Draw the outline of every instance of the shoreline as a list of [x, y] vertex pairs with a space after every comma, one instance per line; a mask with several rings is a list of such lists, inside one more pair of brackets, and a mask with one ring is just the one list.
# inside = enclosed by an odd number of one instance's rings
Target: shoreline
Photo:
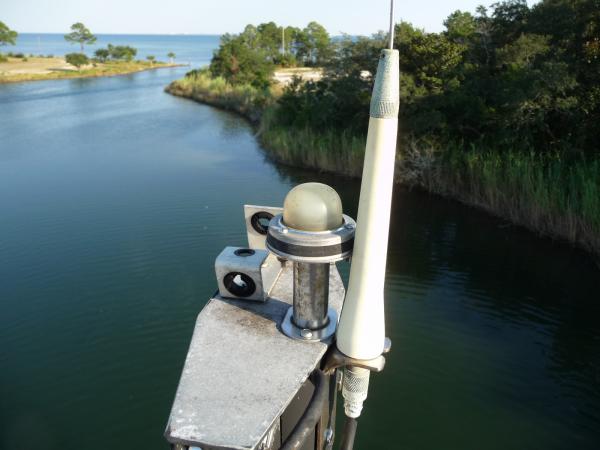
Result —
[[33, 57], [21, 62], [15, 58], [10, 58], [8, 62], [0, 63], [0, 85], [27, 82], [66, 79], [91, 78], [106, 77], [123, 75], [164, 68], [183, 67], [187, 64], [156, 62], [152, 64], [145, 61], [135, 61], [127, 62], [123, 61], [102, 63], [95, 65], [89, 65], [79, 70], [73, 68], [62, 58]]
[[[542, 237], [566, 243], [578, 249], [584, 250], [597, 259], [600, 254], [600, 235], [587, 222], [571, 213], [545, 210], [522, 199], [513, 199], [510, 192], [491, 192], [494, 188], [485, 184], [486, 179], [478, 179], [479, 171], [484, 170], [486, 161], [480, 162], [481, 166], [471, 172], [453, 172], [456, 166], [437, 157], [434, 149], [419, 150], [414, 146], [410, 146], [397, 156], [394, 182], [409, 188], [414, 188], [476, 208], [494, 216], [508, 221], [513, 225], [524, 228]], [[277, 163], [355, 178], [361, 178], [365, 139], [332, 132], [325, 135], [306, 130], [285, 129], [273, 124], [272, 116], [276, 113], [273, 108], [274, 100], [259, 107], [249, 104], [248, 99], [240, 99], [233, 93], [213, 92], [209, 89], [187, 89], [181, 85], [181, 80], [175, 80], [163, 90], [172, 95], [235, 113], [246, 119], [256, 130], [258, 139], [267, 156]], [[533, 164], [539, 162], [531, 157], [528, 163]]]

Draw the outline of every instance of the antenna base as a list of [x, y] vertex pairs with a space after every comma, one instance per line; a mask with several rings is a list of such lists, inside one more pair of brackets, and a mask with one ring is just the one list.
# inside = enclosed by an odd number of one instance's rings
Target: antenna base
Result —
[[[367, 369], [373, 372], [382, 372], [385, 366], [385, 357], [381, 355], [373, 359], [365, 360], [353, 358], [346, 355], [339, 350], [338, 350], [336, 346], [332, 346], [325, 357], [325, 363], [323, 368], [323, 372], [330, 375], [337, 369], [342, 367], [349, 366], [357, 367]], [[383, 354], [388, 353], [391, 347], [391, 340], [386, 337]]]
[[285, 335], [293, 339], [309, 342], [326, 342], [330, 340], [334, 334], [336, 330], [338, 318], [336, 312], [333, 308], [329, 307], [327, 313], [327, 323], [324, 327], [315, 330], [307, 328], [302, 328], [296, 325], [293, 320], [293, 307], [290, 307], [287, 312], [281, 324], [281, 329]]

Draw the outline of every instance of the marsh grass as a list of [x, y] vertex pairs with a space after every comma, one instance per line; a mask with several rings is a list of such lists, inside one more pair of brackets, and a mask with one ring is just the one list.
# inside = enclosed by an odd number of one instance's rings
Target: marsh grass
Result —
[[236, 112], [244, 116], [255, 124], [259, 122], [264, 109], [273, 103], [275, 99], [270, 89], [264, 90], [247, 84], [233, 86], [221, 77], [211, 77], [206, 70], [199, 70], [188, 73], [184, 78], [172, 82], [165, 90], [174, 95], [190, 98], [200, 102], [205, 103], [227, 110]]
[[600, 161], [581, 159], [567, 161], [559, 154], [539, 154], [532, 152], [508, 152], [484, 151], [474, 148], [465, 151], [458, 146], [452, 146], [438, 153], [436, 163], [420, 177], [419, 184], [430, 191], [455, 198], [486, 210], [545, 235], [563, 238], [596, 253], [600, 253]]
[[316, 132], [307, 128], [284, 127], [276, 123], [277, 107], [271, 107], [266, 109], [262, 118], [259, 133], [261, 142], [272, 158], [280, 162], [290, 165], [303, 167], [355, 177], [361, 177], [366, 141], [364, 137], [355, 135], [349, 132], [331, 130], [324, 132]]

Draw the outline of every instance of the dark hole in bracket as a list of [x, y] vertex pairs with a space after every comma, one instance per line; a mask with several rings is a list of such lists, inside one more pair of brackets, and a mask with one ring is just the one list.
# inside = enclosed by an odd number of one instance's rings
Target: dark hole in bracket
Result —
[[260, 234], [266, 235], [268, 231], [268, 225], [270, 221], [274, 216], [272, 214], [265, 211], [261, 211], [254, 213], [251, 217], [251, 224], [253, 229]]
[[256, 287], [255, 283], [252, 278], [245, 274], [240, 272], [230, 272], [223, 277], [223, 282], [227, 290], [234, 295], [238, 297], [249, 297], [256, 291]]
[[241, 248], [236, 250], [235, 249], [234, 253], [236, 256], [245, 257], [251, 256], [255, 254], [255, 252], [253, 249]]

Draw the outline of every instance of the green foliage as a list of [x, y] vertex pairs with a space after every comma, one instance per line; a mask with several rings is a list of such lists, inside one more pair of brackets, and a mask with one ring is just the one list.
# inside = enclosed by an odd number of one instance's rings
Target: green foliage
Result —
[[333, 46], [326, 30], [316, 22], [312, 22], [303, 30], [293, 27], [283, 28], [272, 22], [257, 25], [247, 25], [243, 32], [237, 35], [225, 34], [221, 39], [221, 45], [215, 53], [211, 62], [210, 69], [213, 76], [222, 77], [232, 84], [249, 84], [262, 89], [269, 85], [275, 66], [292, 67], [298, 64], [311, 65], [323, 65], [334, 55]]
[[78, 68], [79, 71], [80, 67], [89, 63], [89, 59], [88, 58], [85, 54], [81, 53], [70, 53], [66, 55], [65, 54], [65, 58], [66, 62]]
[[253, 122], [258, 122], [264, 109], [275, 102], [269, 89], [258, 88], [249, 84], [239, 84], [233, 85], [222, 77], [213, 77], [208, 69], [195, 69], [187, 73], [183, 79], [173, 82], [166, 90], [172, 94], [187, 97], [225, 109], [235, 111], [245, 116]]
[[308, 24], [302, 31], [298, 31], [294, 37], [295, 43], [294, 47], [297, 59], [305, 65], [312, 65], [319, 66], [325, 64], [333, 55], [333, 48], [329, 34], [323, 26], [313, 21]]
[[[441, 33], [428, 33], [405, 22], [396, 25], [395, 47], [399, 49], [401, 72], [401, 111], [402, 137], [408, 141], [434, 142], [441, 146], [454, 142], [485, 147], [492, 146], [498, 151], [520, 148], [535, 148], [538, 152], [561, 151], [599, 155], [600, 113], [600, 2], [596, 0], [544, 0], [529, 8], [525, 0], [508, 0], [493, 4], [489, 10], [480, 6], [475, 14], [459, 11], [452, 13], [445, 22], [446, 30]], [[385, 35], [377, 34], [369, 38], [342, 38], [327, 61], [325, 78], [320, 83], [296, 84], [286, 90], [281, 100], [281, 124], [328, 129], [349, 130], [354, 134], [364, 133], [368, 101], [379, 54], [385, 43]]]
[[101, 62], [106, 62], [106, 60], [110, 57], [110, 53], [107, 49], [101, 48], [96, 50], [94, 54], [97, 60]]
[[129, 62], [133, 60], [137, 54], [137, 49], [129, 46], [114, 46], [109, 43], [107, 49], [111, 59], [128, 61]]
[[9, 61], [8, 60], [8, 59], [4, 54], [0, 53], [0, 63], [5, 62]]
[[266, 88], [271, 82], [271, 77], [275, 68], [272, 58], [269, 54], [269, 50], [257, 44], [259, 37], [255, 28], [251, 26], [247, 26], [243, 33], [237, 36], [226, 34], [221, 38], [221, 45], [214, 55], [210, 65], [210, 73], [216, 77], [220, 76], [232, 84], [236, 85], [249, 84], [258, 88]]
[[0, 46], [5, 45], [15, 45], [18, 34], [16, 31], [10, 29], [4, 22], [0, 21]]
[[167, 57], [169, 58], [171, 65], [173, 62], [174, 58], [176, 58], [176, 54], [173, 52], [169, 52], [167, 55]]
[[151, 55], [147, 55], [146, 58], [151, 64], [151, 65], [153, 64], [155, 60], [155, 56]]
[[71, 33], [64, 36], [65, 40], [73, 44], [76, 43], [80, 44], [81, 54], [84, 50], [84, 45], [93, 45], [97, 39], [91, 32], [83, 23], [78, 22], [71, 26]]
[[[278, 120], [280, 125], [301, 128], [310, 128], [317, 131], [333, 130], [347, 130], [354, 134], [361, 134], [365, 132], [365, 127], [368, 119], [370, 96], [370, 82], [359, 77], [349, 77], [327, 78], [320, 81], [303, 83], [297, 78], [285, 88], [284, 93], [279, 100]], [[354, 95], [347, 95], [350, 91]]]

